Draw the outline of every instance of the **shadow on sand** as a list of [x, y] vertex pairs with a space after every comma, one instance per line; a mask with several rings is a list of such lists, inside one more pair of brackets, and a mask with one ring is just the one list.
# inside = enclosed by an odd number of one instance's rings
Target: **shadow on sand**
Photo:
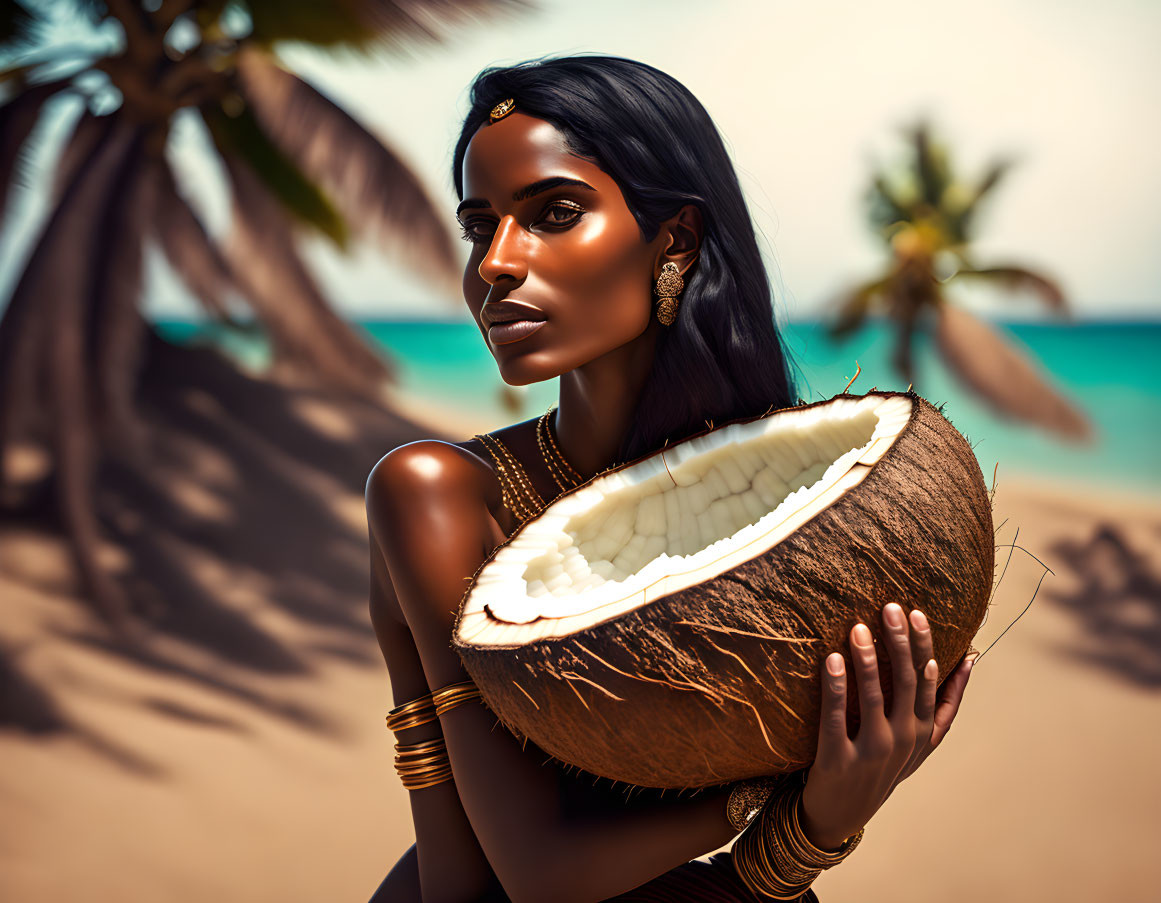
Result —
[[[75, 619], [56, 638], [133, 664], [145, 673], [179, 679], [317, 731], [337, 731], [325, 713], [273, 698], [246, 675], [306, 676], [325, 658], [373, 665], [379, 655], [367, 613], [368, 558], [362, 495], [366, 475], [379, 457], [398, 445], [423, 438], [446, 438], [371, 402], [312, 388], [291, 387], [246, 375], [214, 349], [176, 346], [153, 336], [144, 365], [137, 406], [149, 432], [149, 452], [141, 456], [115, 449], [100, 469], [98, 509], [105, 536], [127, 566], [119, 575], [149, 636], [139, 642], [112, 632], [96, 617]], [[0, 727], [42, 734], [73, 730], [129, 768], [151, 771], [129, 751], [72, 724], [50, 690], [23, 671], [18, 648], [0, 643]], [[20, 532], [60, 537], [48, 481], [29, 485], [17, 506], [0, 512], [0, 543]], [[228, 731], [243, 730], [242, 724], [153, 697], [141, 701], [158, 715]], [[272, 603], [280, 619], [294, 621], [294, 643], [253, 614]], [[245, 587], [229, 601], [222, 589]]]
[[1105, 522], [1098, 525], [1085, 541], [1060, 541], [1052, 547], [1054, 566], [1074, 578], [1075, 588], [1069, 592], [1049, 591], [1047, 598], [1053, 603], [1064, 607], [1078, 619], [1083, 629], [1083, 638], [1068, 650], [1084, 660], [1102, 667], [1135, 684], [1152, 689], [1161, 688], [1161, 575], [1152, 568], [1146, 555], [1133, 548], [1115, 524]]

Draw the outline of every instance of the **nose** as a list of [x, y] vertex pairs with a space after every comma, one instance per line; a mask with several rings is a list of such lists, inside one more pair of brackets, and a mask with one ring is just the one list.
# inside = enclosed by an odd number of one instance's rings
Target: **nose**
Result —
[[502, 218], [498, 225], [491, 244], [478, 269], [480, 276], [487, 282], [494, 285], [500, 278], [507, 276], [519, 283], [527, 277], [527, 264], [523, 254], [521, 229], [515, 217], [510, 215]]

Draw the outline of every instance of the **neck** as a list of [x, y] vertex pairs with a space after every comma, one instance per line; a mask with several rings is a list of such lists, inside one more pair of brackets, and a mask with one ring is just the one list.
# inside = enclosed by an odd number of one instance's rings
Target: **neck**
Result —
[[657, 324], [651, 317], [650, 325], [638, 338], [562, 375], [560, 379], [560, 394], [554, 424], [558, 444], [565, 459], [586, 479], [616, 463], [616, 455], [631, 425], [634, 412], [653, 363]]

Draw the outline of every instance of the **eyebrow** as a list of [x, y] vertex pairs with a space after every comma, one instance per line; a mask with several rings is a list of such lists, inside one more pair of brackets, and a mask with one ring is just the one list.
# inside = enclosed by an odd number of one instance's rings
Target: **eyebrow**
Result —
[[[594, 192], [597, 190], [584, 181], [569, 177], [555, 176], [539, 180], [529, 184], [518, 190], [512, 195], [512, 201], [518, 202], [560, 186], [567, 185], [578, 187]], [[466, 209], [485, 208], [492, 206], [486, 199], [470, 198], [460, 203], [456, 211], [457, 217]]]

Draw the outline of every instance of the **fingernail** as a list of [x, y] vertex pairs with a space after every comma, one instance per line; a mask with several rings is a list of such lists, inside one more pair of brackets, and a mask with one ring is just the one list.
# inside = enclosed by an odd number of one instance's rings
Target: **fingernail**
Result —
[[872, 644], [872, 636], [870, 630], [866, 625], [860, 623], [855, 626], [853, 633], [855, 641], [858, 645], [867, 646]]
[[916, 628], [921, 630], [929, 628], [928, 622], [925, 615], [920, 610], [916, 609], [912, 611], [912, 620]]
[[903, 609], [896, 603], [889, 603], [884, 610], [885, 617], [888, 623], [894, 627], [901, 627], [904, 622]]
[[827, 658], [827, 670], [834, 676], [841, 676], [844, 672], [844, 662], [841, 654], [835, 653], [831, 653]]
[[967, 659], [966, 666], [967, 672], [969, 675], [974, 664], [974, 659]]

